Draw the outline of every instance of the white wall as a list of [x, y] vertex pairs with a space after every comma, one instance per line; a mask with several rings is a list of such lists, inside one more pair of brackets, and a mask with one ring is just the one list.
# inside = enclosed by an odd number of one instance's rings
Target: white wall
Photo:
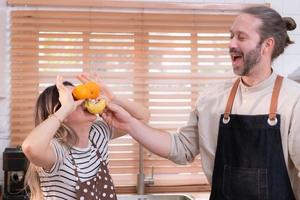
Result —
[[[272, 7], [278, 11], [282, 16], [289, 16], [293, 17], [298, 25], [298, 28], [294, 31], [290, 33], [291, 39], [295, 41], [295, 44], [287, 48], [286, 52], [277, 59], [274, 63], [274, 67], [277, 72], [285, 76], [292, 72], [297, 68], [300, 67], [300, 1], [298, 0], [229, 0], [180, 0], [152, 0], [150, 1], [181, 2], [193, 2], [193, 3], [197, 2], [202, 3], [202, 2], [211, 3], [215, 2], [218, 3], [270, 3]], [[0, 0], [0, 69], [0, 138], [0, 184], [4, 185], [3, 184], [2, 157], [2, 153], [5, 147], [7, 147], [9, 143], [9, 136], [10, 132], [9, 127], [9, 111], [10, 101], [9, 97], [10, 79], [10, 74], [8, 54], [9, 50], [8, 44], [9, 38], [8, 27], [7, 29], [9, 9], [6, 6], [6, 0]]]
[[6, 6], [6, 0], [0, 0], [0, 184], [3, 186], [2, 153], [9, 144], [9, 136], [10, 132], [9, 127], [9, 113], [10, 101], [9, 97], [10, 91], [10, 74], [8, 60], [8, 38], [7, 33], [8, 35], [7, 20], [8, 20], [7, 16], [8, 14]]
[[274, 3], [272, 7], [278, 11], [279, 11], [282, 16], [288, 16], [293, 17], [297, 24], [297, 28], [293, 31], [289, 33], [290, 37], [295, 43], [287, 48], [284, 54], [282, 55], [274, 62], [275, 70], [284, 75], [287, 75], [292, 73], [298, 68], [300, 68], [300, 31], [300, 1], [298, 0], [274, 0]]

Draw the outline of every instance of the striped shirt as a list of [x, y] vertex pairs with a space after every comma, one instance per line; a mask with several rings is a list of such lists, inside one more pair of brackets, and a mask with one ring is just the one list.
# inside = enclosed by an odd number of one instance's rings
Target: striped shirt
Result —
[[[108, 142], [112, 136], [112, 128], [108, 126], [104, 121], [98, 121], [92, 125], [89, 136], [90, 142], [87, 148], [72, 147], [68, 149], [67, 147], [59, 142], [55, 139], [52, 140], [51, 143], [54, 148], [56, 156], [56, 162], [52, 168], [48, 171], [42, 170], [38, 172], [39, 174], [41, 185], [41, 189], [46, 200], [52, 200], [56, 199], [71, 200], [76, 199], [75, 187], [78, 179], [75, 175], [75, 166], [73, 165], [72, 158], [73, 157], [77, 167], [79, 179], [82, 181], [86, 181], [90, 179], [96, 175], [99, 169], [100, 160], [102, 160], [108, 164]], [[95, 152], [98, 150], [102, 158], [102, 159], [99, 159]], [[91, 144], [96, 145], [97, 149]]]

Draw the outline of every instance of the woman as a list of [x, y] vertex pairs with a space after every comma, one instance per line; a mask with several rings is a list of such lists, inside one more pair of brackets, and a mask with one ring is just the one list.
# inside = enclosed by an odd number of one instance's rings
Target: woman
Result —
[[[72, 94], [74, 86], [68, 82], [63, 82], [62, 77], [58, 76], [56, 84], [45, 89], [40, 95], [37, 101], [36, 108], [35, 122], [36, 126], [29, 134], [22, 144], [22, 148], [24, 153], [31, 163], [26, 176], [26, 181], [30, 188], [32, 200], [67, 199], [116, 199], [116, 196], [113, 183], [107, 168], [108, 160], [107, 148], [109, 140], [120, 136], [125, 133], [117, 130], [87, 111], [82, 104], [83, 100], [74, 101]], [[94, 75], [93, 80], [101, 85], [102, 91], [109, 101], [113, 101], [121, 106], [134, 116], [143, 121], [147, 121], [149, 117], [149, 113], [147, 109], [135, 103], [119, 98], [109, 91], [104, 85], [100, 83], [98, 77]], [[91, 77], [85, 74], [80, 74], [77, 78], [84, 83], [92, 80]]]

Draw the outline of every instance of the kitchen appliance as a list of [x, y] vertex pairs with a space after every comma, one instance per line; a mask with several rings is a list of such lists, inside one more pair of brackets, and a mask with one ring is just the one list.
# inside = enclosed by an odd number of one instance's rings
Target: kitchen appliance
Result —
[[24, 180], [28, 165], [28, 161], [21, 149], [22, 148], [18, 147], [16, 148], [5, 148], [4, 152], [3, 153], [3, 161], [4, 179], [4, 183], [3, 200], [29, 200], [29, 198], [25, 189], [25, 187]]
[[2, 200], [2, 185], [0, 185], [0, 199]]

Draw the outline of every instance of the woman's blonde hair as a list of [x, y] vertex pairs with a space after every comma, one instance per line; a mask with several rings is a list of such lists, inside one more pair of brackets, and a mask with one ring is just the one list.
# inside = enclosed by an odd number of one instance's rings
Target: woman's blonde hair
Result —
[[[36, 103], [35, 112], [35, 126], [37, 126], [45, 120], [52, 114], [56, 112], [61, 106], [59, 99], [59, 94], [56, 85], [53, 85], [46, 88], [39, 96]], [[42, 170], [41, 167], [38, 167], [31, 163], [30, 163], [27, 170], [25, 178], [25, 187], [29, 187], [30, 191], [30, 200], [40, 200], [44, 198], [41, 189], [40, 185], [40, 181], [38, 173], [39, 170]], [[78, 138], [74, 131], [69, 127], [62, 123], [54, 136], [57, 140], [68, 148], [73, 145], [77, 142]], [[69, 82], [65, 81], [63, 84], [66, 86], [74, 86]]]

